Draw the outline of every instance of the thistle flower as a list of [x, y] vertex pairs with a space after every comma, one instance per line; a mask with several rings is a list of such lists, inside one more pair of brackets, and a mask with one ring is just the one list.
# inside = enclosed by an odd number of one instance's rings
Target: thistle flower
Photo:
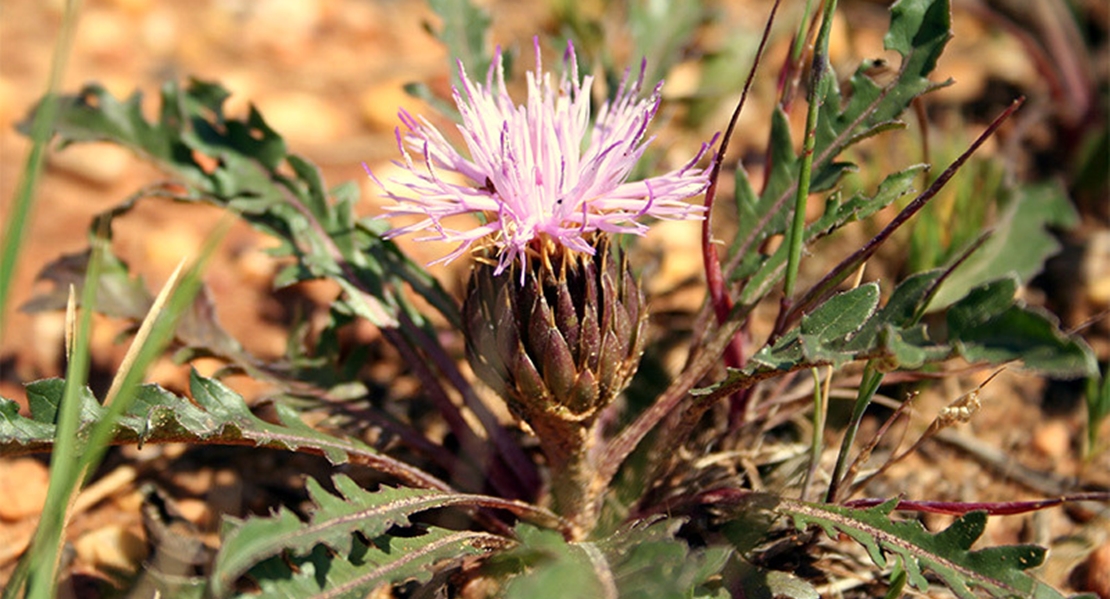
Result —
[[[448, 262], [465, 253], [478, 240], [491, 241], [496, 249], [497, 275], [515, 261], [522, 261], [530, 247], [554, 245], [591, 255], [596, 251], [590, 241], [594, 232], [643, 234], [647, 227], [636, 221], [643, 216], [665, 219], [701, 218], [704, 208], [684, 201], [703, 192], [708, 184], [707, 173], [696, 166], [709, 144], [680, 169], [638, 181], [626, 180], [653, 138], [646, 136], [648, 124], [659, 108], [661, 82], [647, 98], [639, 98], [645, 67], [634, 81], [627, 72], [613, 99], [602, 104], [592, 124], [590, 114], [592, 76], [580, 78], [573, 46], [569, 42], [564, 57], [565, 67], [556, 84], [551, 73], [543, 73], [537, 37], [535, 44], [535, 71], [527, 73], [527, 101], [522, 105], [514, 104], [507, 90], [500, 50], [487, 73], [485, 84], [470, 80], [460, 61], [461, 90], [456, 88], [453, 95], [463, 121], [458, 126], [468, 153], [460, 153], [430, 121], [401, 110], [400, 117], [406, 130], [397, 129], [396, 136], [407, 169], [415, 178], [393, 182], [405, 189], [395, 191], [378, 181], [395, 204], [386, 209], [393, 215], [415, 214], [427, 217], [417, 223], [392, 229], [387, 237], [426, 231], [419, 239], [458, 242], [457, 248], [435, 262]], [[444, 221], [450, 217], [469, 214], [479, 217], [470, 229], [451, 228]], [[467, 179], [463, 184], [441, 176], [448, 171]]]
[[[628, 384], [636, 370], [643, 347], [646, 310], [636, 277], [608, 239], [614, 233], [644, 234], [646, 226], [637, 220], [645, 216], [666, 219], [701, 218], [705, 208], [685, 202], [708, 187], [708, 173], [696, 166], [709, 144], [680, 169], [638, 181], [627, 180], [651, 140], [645, 132], [660, 103], [660, 83], [647, 98], [640, 98], [644, 67], [635, 81], [626, 73], [613, 100], [603, 103], [591, 124], [590, 114], [591, 77], [579, 78], [573, 45], [568, 44], [563, 72], [555, 84], [551, 74], [543, 72], [537, 40], [535, 71], [527, 74], [527, 102], [515, 106], [507, 91], [501, 55], [497, 55], [483, 84], [471, 81], [460, 63], [461, 88], [453, 92], [462, 120], [459, 129], [468, 151], [465, 157], [428, 120], [402, 112], [397, 138], [411, 180], [393, 182], [405, 189], [384, 193], [397, 203], [388, 209], [392, 215], [414, 214], [426, 217], [417, 223], [393, 229], [388, 236], [427, 231], [420, 239], [458, 242], [457, 248], [437, 262], [451, 261], [477, 245], [478, 258], [472, 269], [462, 312], [467, 357], [475, 373], [505, 400], [511, 411], [535, 431], [551, 472], [551, 495], [555, 509], [573, 523], [575, 537], [586, 534], [596, 521], [600, 499], [592, 448], [599, 433], [599, 415]], [[444, 221], [463, 214], [478, 217], [470, 229], [453, 229]], [[449, 171], [463, 177], [464, 182], [442, 176]]]

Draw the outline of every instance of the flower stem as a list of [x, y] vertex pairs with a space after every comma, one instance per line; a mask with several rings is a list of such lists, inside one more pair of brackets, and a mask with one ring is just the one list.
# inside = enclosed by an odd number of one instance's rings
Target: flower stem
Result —
[[806, 204], [810, 188], [816, 138], [816, 129], [818, 114], [822, 101], [823, 83], [828, 74], [828, 47], [832, 18], [837, 4], [836, 0], [828, 0], [825, 4], [821, 24], [812, 61], [810, 86], [807, 94], [808, 109], [805, 127], [805, 137], [798, 185], [796, 190], [793, 220], [788, 233], [788, 262], [785, 278], [783, 302], [783, 312], [786, 311], [796, 284], [805, 229]]

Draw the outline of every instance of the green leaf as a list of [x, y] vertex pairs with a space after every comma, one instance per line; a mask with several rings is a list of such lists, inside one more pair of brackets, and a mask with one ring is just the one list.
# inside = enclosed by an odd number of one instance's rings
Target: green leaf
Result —
[[[888, 130], [903, 127], [898, 119], [916, 97], [940, 87], [927, 79], [950, 34], [949, 4], [947, 0], [903, 0], [892, 8], [887, 45], [903, 54], [903, 63], [894, 80], [881, 87], [868, 74], [874, 65], [868, 61], [861, 64], [847, 83], [852, 93], [846, 102], [842, 97], [836, 75], [830, 67], [825, 69], [818, 84], [822, 93], [815, 132], [811, 192], [831, 190], [844, 173], [856, 167], [850, 163], [836, 161], [842, 151], [862, 140]], [[734, 279], [748, 277], [755, 269], [750, 257], [763, 240], [783, 232], [792, 207], [788, 201], [795, 189], [798, 159], [789, 132], [789, 119], [780, 109], [773, 114], [768, 159], [771, 165], [763, 190], [757, 199], [742, 168], [737, 173], [736, 197], [740, 226], [729, 253], [745, 252], [738, 269], [727, 274]], [[760, 284], [758, 293], [746, 292], [747, 296], [762, 297], [770, 288]]]
[[804, 316], [800, 325], [801, 333], [823, 343], [840, 340], [858, 331], [874, 312], [879, 300], [879, 289], [877, 283], [872, 282], [833, 296], [810, 313]]
[[933, 69], [951, 35], [950, 9], [947, 2], [938, 2], [931, 0], [900, 0], [891, 7], [891, 25], [884, 39], [884, 46], [901, 54], [909, 63], [905, 70], [921, 77], [928, 75]]
[[300, 556], [269, 558], [250, 571], [250, 576], [261, 589], [261, 595], [245, 593], [236, 596], [245, 599], [256, 597], [296, 599], [327, 598], [361, 599], [379, 585], [400, 583], [409, 580], [427, 582], [434, 574], [452, 567], [465, 557], [483, 555], [489, 546], [498, 546], [504, 539], [487, 533], [431, 528], [422, 534], [412, 537], [397, 537], [385, 535], [371, 539], [369, 545], [356, 537], [351, 537], [349, 545], [339, 555], [323, 544], [316, 545], [310, 553]]
[[7, 455], [10, 447], [30, 447], [53, 438], [54, 430], [53, 419], [44, 422], [22, 417], [19, 413], [20, 407], [18, 403], [0, 396], [0, 454]]
[[724, 546], [694, 550], [674, 535], [685, 520], [656, 518], [626, 526], [608, 537], [595, 542], [567, 542], [557, 533], [526, 526], [517, 527], [521, 544], [493, 558], [492, 565], [519, 571], [506, 586], [504, 597], [536, 599], [571, 597], [604, 597], [677, 599], [727, 596], [714, 580], [724, 567], [733, 550]]
[[429, 0], [428, 5], [442, 20], [442, 26], [434, 33], [446, 46], [452, 61], [450, 67], [454, 83], [461, 89], [455, 60], [461, 61], [471, 77], [484, 77], [492, 61], [486, 49], [486, 39], [491, 19], [486, 11], [469, 0]]
[[1031, 545], [1002, 546], [971, 551], [971, 546], [981, 536], [986, 524], [986, 512], [972, 512], [957, 519], [951, 526], [936, 534], [929, 534], [918, 521], [892, 521], [889, 516], [899, 500], [893, 499], [870, 509], [854, 509], [830, 505], [806, 503], [782, 499], [774, 509], [791, 517], [800, 530], [811, 524], [819, 525], [831, 539], [846, 535], [865, 547], [873, 562], [880, 568], [886, 568], [890, 554], [900, 558], [910, 585], [924, 593], [930, 585], [924, 575], [925, 569], [933, 572], [958, 596], [965, 599], [973, 599], [979, 596], [976, 591], [984, 592], [993, 597], [1028, 597], [1036, 599], [1058, 599], [1064, 596], [1024, 572], [1042, 563], [1046, 554], [1043, 548]]
[[[881, 183], [873, 196], [860, 193], [842, 203], [835, 194], [827, 201], [824, 214], [806, 227], [804, 241], [808, 244], [829, 234], [850, 222], [863, 219], [880, 210], [911, 191], [914, 179], [926, 166], [917, 165], [890, 175]], [[734, 279], [748, 278], [740, 297], [740, 303], [751, 303], [764, 296], [784, 275], [789, 247], [783, 243], [771, 256], [763, 256], [755, 252], [749, 254], [733, 274]], [[782, 227], [786, 229], [784, 219]]]
[[736, 390], [779, 374], [817, 366], [839, 365], [852, 360], [876, 359], [886, 368], [916, 368], [958, 357], [973, 362], [1002, 363], [1020, 360], [1027, 369], [1062, 378], [1085, 377], [1098, 372], [1092, 349], [1079, 336], [1062, 333], [1055, 319], [1042, 311], [1020, 305], [1014, 299], [1018, 283], [1012, 278], [992, 282], [975, 289], [948, 310], [946, 324], [937, 336], [916, 321], [944, 273], [943, 268], [913, 275], [897, 287], [886, 305], [860, 325], [859, 317], [874, 310], [869, 291], [857, 290], [836, 296], [814, 309], [798, 328], [788, 331], [772, 345], [760, 348], [742, 369], [728, 369], [727, 377], [719, 383], [691, 392], [698, 396], [710, 396], [724, 388]]
[[1047, 228], [1070, 228], [1078, 224], [1078, 216], [1072, 203], [1060, 185], [1053, 183], [1027, 184], [1015, 189], [1004, 211], [992, 228], [991, 237], [958, 266], [946, 280], [930, 303], [928, 309], [934, 311], [947, 307], [983, 282], [1015, 274], [1021, 283], [1025, 283], [1042, 270], [1045, 261], [1060, 250], [1060, 244]]
[[[104, 252], [97, 294], [96, 309], [105, 315], [139, 321], [145, 317], [153, 301], [153, 297], [147, 290], [141, 277], [132, 277], [126, 264], [110, 252]], [[65, 310], [71, 284], [79, 295], [84, 286], [91, 250], [64, 255], [44, 266], [36, 280], [49, 282], [52, 288], [47, 292], [36, 296], [21, 306], [22, 311], [32, 313], [50, 310]]]
[[[138, 397], [127, 413], [120, 418], [112, 440], [112, 444], [133, 444], [179, 442], [202, 444], [244, 445], [324, 455], [336, 465], [352, 460], [392, 475], [412, 486], [446, 488], [443, 482], [409, 465], [387, 456], [356, 440], [342, 439], [316, 430], [303, 423], [294, 410], [281, 404], [274, 405], [280, 423], [271, 423], [254, 416], [241, 397], [217, 381], [201, 377], [194, 372], [191, 379], [192, 401], [175, 395], [156, 385], [143, 385], [138, 391]], [[28, 384], [28, 395], [32, 410], [32, 418], [23, 418], [6, 402], [0, 418], [0, 454], [10, 455], [51, 450], [54, 440], [53, 419], [65, 385], [61, 379], [49, 379]], [[79, 435], [85, 435], [104, 410], [87, 389], [83, 393]]]
[[384, 487], [376, 492], [367, 492], [346, 476], [337, 475], [333, 480], [340, 496], [325, 492], [318, 482], [310, 478], [306, 482], [310, 498], [316, 506], [307, 522], [302, 522], [293, 512], [283, 509], [271, 518], [255, 518], [240, 522], [232, 521], [224, 538], [212, 572], [212, 590], [217, 596], [225, 595], [238, 577], [260, 561], [290, 551], [298, 555], [307, 553], [319, 543], [342, 553], [350, 545], [352, 534], [359, 531], [365, 538], [380, 537], [393, 526], [409, 526], [409, 515], [431, 509], [476, 503], [480, 499], [473, 496], [425, 489], [397, 488]]
[[[454, 299], [419, 265], [404, 257], [391, 242], [381, 239], [381, 230], [357, 224], [353, 214], [354, 202], [350, 188], [340, 190], [342, 197], [332, 200], [317, 167], [287, 151], [284, 141], [253, 108], [245, 119], [228, 118], [222, 108], [229, 93], [217, 84], [193, 80], [184, 90], [171, 82], [162, 86], [159, 116], [150, 122], [144, 117], [141, 95], [135, 94], [121, 102], [99, 85], [89, 85], [76, 95], [63, 97], [55, 130], [61, 146], [87, 141], [110, 141], [143, 155], [187, 185], [188, 191], [174, 199], [190, 202], [208, 202], [236, 211], [251, 225], [277, 238], [281, 242], [274, 255], [294, 258], [295, 265], [283, 271], [280, 284], [326, 277], [336, 279], [343, 287], [355, 312], [381, 326], [396, 326], [396, 310], [407, 301], [395, 290], [408, 281], [453, 323], [459, 321]], [[109, 216], [125, 213], [138, 200], [133, 200]]]
[[1012, 277], [979, 286], [950, 308], [947, 315], [949, 341], [962, 357], [971, 362], [999, 363], [1012, 360], [1020, 360], [1026, 368], [1050, 374], [1062, 378], [1073, 378], [1093, 376], [1099, 371], [1092, 349], [1079, 337], [1067, 336], [1060, 332], [1055, 318], [1048, 313], [1013, 303], [1018, 281]]

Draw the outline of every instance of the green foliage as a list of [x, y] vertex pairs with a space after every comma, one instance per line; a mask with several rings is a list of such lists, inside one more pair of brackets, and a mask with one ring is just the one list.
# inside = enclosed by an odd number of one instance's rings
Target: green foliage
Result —
[[1060, 250], [1060, 244], [1047, 228], [1067, 229], [1078, 225], [1078, 216], [1071, 202], [1059, 184], [1054, 182], [1025, 184], [1009, 193], [1002, 213], [993, 225], [991, 236], [960, 265], [952, 272], [929, 305], [929, 310], [940, 310], [968, 293], [970, 289], [990, 280], [1015, 274], [1021, 283], [1026, 283], [1042, 270], [1045, 261]]
[[[443, 20], [439, 29], [429, 28], [445, 45], [453, 61], [460, 61], [471, 75], [483, 76], [490, 66], [492, 59], [488, 52], [486, 37], [492, 20], [486, 11], [469, 0], [428, 0], [429, 7]], [[452, 73], [452, 80], [458, 88], [460, 83], [456, 64], [452, 62], [450, 69]]]
[[[118, 420], [111, 444], [134, 444], [176, 442], [241, 445], [306, 452], [326, 456], [334, 465], [351, 461], [372, 466], [395, 475], [408, 484], [421, 487], [446, 487], [443, 483], [415, 468], [378, 452], [366, 445], [353, 439], [343, 439], [318, 431], [303, 423], [293, 409], [282, 404], [273, 405], [281, 424], [267, 422], [252, 414], [241, 397], [216, 380], [201, 377], [194, 372], [190, 382], [192, 401], [175, 395], [156, 385], [144, 385], [138, 389], [134, 405]], [[53, 446], [53, 422], [66, 382], [59, 379], [47, 379], [27, 385], [28, 395], [32, 408], [31, 419], [20, 416], [14, 402], [0, 398], [0, 453], [11, 455], [50, 450]], [[84, 437], [102, 416], [105, 410], [87, 389], [81, 393], [80, 422], [75, 435]]]
[[248, 575], [260, 587], [261, 595], [249, 591], [234, 595], [243, 599], [254, 597], [298, 599], [327, 598], [357, 599], [363, 597], [379, 586], [411, 580], [426, 583], [438, 571], [444, 570], [466, 557], [485, 553], [487, 546], [496, 546], [502, 539], [485, 533], [431, 528], [417, 536], [407, 537], [384, 535], [371, 539], [368, 543], [356, 537], [351, 537], [349, 546], [342, 547], [340, 552], [323, 544], [317, 544], [309, 554], [290, 557], [274, 557], [259, 563]]
[[[309, 496], [316, 506], [308, 522], [303, 522], [289, 510], [281, 510], [272, 518], [225, 521], [222, 545], [216, 559], [210, 582], [212, 594], [223, 597], [231, 590], [236, 579], [250, 569], [253, 579], [267, 591], [302, 589], [311, 594], [290, 596], [310, 596], [323, 590], [366, 593], [368, 589], [383, 582], [396, 582], [419, 575], [423, 581], [430, 577], [433, 566], [438, 560], [482, 553], [479, 540], [489, 544], [508, 543], [507, 539], [479, 533], [455, 533], [433, 527], [420, 536], [407, 538], [388, 535], [390, 528], [410, 526], [409, 516], [426, 510], [476, 502], [474, 497], [431, 490], [387, 488], [372, 493], [364, 490], [349, 478], [340, 475], [333, 478], [340, 497], [327, 493], [313, 478], [307, 481]], [[311, 564], [311, 572], [300, 571], [289, 581], [283, 581], [291, 568], [280, 559], [272, 559], [287, 552], [297, 557], [297, 570]], [[316, 573], [328, 572], [326, 584], [321, 584]], [[368, 545], [361, 539], [374, 539]]]
[[1098, 442], [1099, 428], [1105, 418], [1110, 415], [1110, 364], [1106, 364], [1106, 368], [1100, 376], [1089, 377], [1086, 392], [1087, 420], [1087, 445], [1086, 452], [1090, 455], [1094, 455]]
[[743, 369], [730, 369], [728, 377], [716, 385], [696, 392], [700, 395], [719, 394], [721, 390], [745, 387], [775, 372], [785, 372], [826, 365], [838, 365], [855, 360], [879, 360], [885, 369], [916, 368], [960, 357], [969, 362], [999, 364], [1018, 360], [1028, 369], [1062, 378], [1087, 377], [1098, 371], [1092, 350], [1080, 337], [1062, 333], [1051, 314], [1015, 303], [1016, 279], [1006, 278], [976, 288], [947, 311], [945, 325], [935, 330], [917, 321], [943, 276], [943, 271], [936, 270], [912, 276], [898, 286], [884, 307], [875, 312], [876, 287], [868, 285], [835, 296], [804, 317], [801, 324], [773, 343], [760, 349]]
[[[775, 516], [788, 515], [800, 529], [815, 523], [832, 536], [844, 534], [863, 544], [878, 567], [894, 569], [891, 597], [906, 584], [925, 592], [929, 570], [960, 595], [1059, 597], [1024, 572], [1043, 561], [1044, 551], [1031, 545], [970, 550], [983, 531], [985, 514], [973, 511], [936, 535], [916, 523], [891, 521], [894, 501], [865, 511], [777, 498], [730, 515], [705, 546], [690, 544], [678, 529], [703, 524], [682, 518], [649, 517], [617, 524], [609, 537], [570, 541], [571, 526], [547, 510], [524, 501], [456, 492], [436, 476], [362, 443], [313, 429], [286, 403], [273, 404], [276, 422], [257, 418], [241, 397], [218, 381], [192, 374], [188, 399], [154, 385], [133, 386], [133, 404], [106, 408], [84, 387], [84, 348], [76, 353], [66, 380], [50, 379], [27, 385], [31, 416], [21, 416], [16, 403], [0, 397], [0, 455], [55, 451], [55, 462], [71, 460], [83, 445], [134, 444], [177, 442], [258, 447], [323, 455], [334, 465], [363, 464], [392, 476], [406, 486], [369, 491], [337, 474], [334, 495], [312, 478], [305, 483], [312, 506], [305, 517], [287, 508], [268, 516], [225, 520], [221, 543], [205, 592], [213, 596], [362, 597], [378, 587], [416, 581], [420, 596], [441, 595], [451, 573], [463, 562], [501, 582], [504, 597], [727, 598], [726, 584], [739, 583], [747, 596], [816, 597], [814, 587], [797, 577], [755, 566]], [[23, 127], [42, 141], [44, 122], [54, 121], [58, 147], [101, 139], [129, 148], [158, 164], [185, 187], [147, 188], [98, 218], [93, 250], [61, 257], [42, 272], [54, 288], [28, 303], [27, 310], [61, 310], [72, 285], [84, 291], [85, 325], [92, 309], [133, 321], [143, 319], [155, 298], [106, 247], [111, 223], [147, 196], [213, 204], [233, 212], [281, 243], [272, 254], [286, 261], [277, 286], [327, 277], [343, 289], [313, 347], [291, 347], [287, 362], [262, 364], [218, 325], [210, 299], [201, 292], [174, 331], [185, 356], [214, 355], [257, 378], [301, 383], [345, 397], [364, 395], [357, 374], [367, 347], [341, 358], [339, 331], [361, 317], [383, 329], [440, 403], [461, 451], [436, 446], [415, 430], [407, 440], [418, 448], [480, 463], [474, 488], [495, 487], [496, 472], [520, 470], [503, 444], [517, 441], [477, 411], [481, 404], [438, 341], [439, 333], [405, 293], [414, 291], [458, 329], [457, 302], [425, 271], [383, 238], [383, 222], [355, 219], [356, 186], [327, 187], [317, 166], [292, 153], [253, 107], [243, 119], [224, 114], [228, 92], [217, 84], [194, 81], [185, 88], [165, 84], [156, 118], [146, 119], [139, 94], [120, 101], [98, 84], [42, 105]], [[1014, 301], [1019, 283], [1030, 278], [1057, 247], [1045, 227], [1070, 226], [1076, 218], [1060, 188], [1038, 184], [1013, 193], [990, 238], [957, 265], [911, 274], [882, 302], [879, 284], [868, 283], [817, 302], [718, 384], [694, 393], [697, 408], [762, 381], [804, 368], [867, 361], [855, 413], [856, 425], [888, 368], [917, 369], [954, 358], [993, 364], [1013, 362], [1058, 377], [1090, 377], [1089, 410], [1092, 428], [1110, 411], [1110, 386], [1082, 339], [1063, 334], [1052, 316]], [[733, 297], [741, 313], [767, 298], [784, 275], [792, 281], [800, 252], [790, 258], [788, 243], [765, 255], [756, 250], [788, 229], [810, 193], [828, 193], [823, 212], [807, 225], [798, 217], [792, 238], [808, 246], [851, 223], [866, 219], [911, 193], [927, 166], [914, 165], [889, 175], [872, 191], [842, 195], [834, 189], [854, 164], [838, 161], [845, 150], [866, 138], [903, 126], [898, 119], [914, 99], [940, 86], [928, 78], [950, 35], [948, 0], [902, 0], [893, 6], [885, 46], [903, 56], [897, 76], [882, 86], [867, 75], [873, 64], [862, 63], [843, 88], [824, 57], [828, 27], [816, 46], [806, 152], [795, 152], [786, 105], [773, 113], [766, 182], [758, 193], [743, 170], [736, 171], [737, 235], [730, 245], [729, 281], [741, 287]], [[704, 3], [644, 0], [626, 6], [634, 49], [648, 59], [652, 81], [675, 65], [709, 13]], [[491, 17], [469, 0], [429, 0], [442, 21], [434, 32], [471, 73], [480, 75], [491, 62], [485, 45]], [[639, 455], [632, 473], [643, 476], [621, 500], [645, 509], [663, 479], [650, 480], [651, 456]], [[419, 523], [425, 512], [451, 507], [469, 510], [475, 530], [453, 530]], [[597, 455], [611, 456], [618, 441], [632, 447], [668, 415], [661, 402], [644, 410], [653, 420], [637, 438], [597, 439]], [[47, 512], [47, 554], [58, 551], [65, 492]], [[618, 76], [600, 33], [582, 48], [598, 55], [610, 81]], [[476, 415], [489, 435], [467, 438], [465, 417]], [[72, 492], [78, 475], [59, 466], [59, 476]], [[512, 530], [490, 510], [526, 521]], [[471, 412], [450, 414], [457, 392]], [[676, 392], [674, 408], [706, 370]], [[52, 572], [39, 578], [39, 597], [53, 582]], [[104, 441], [88, 443], [98, 427], [109, 431]], [[520, 446], [511, 445], [526, 466], [534, 467]], [[612, 475], [594, 485], [612, 492]], [[507, 485], [521, 497], [535, 490]], [[847, 434], [841, 458], [853, 442]]]
[[[846, 101], [842, 98], [838, 81], [824, 56], [817, 59], [822, 66], [816, 83], [823, 94], [817, 99], [819, 103], [814, 142], [811, 192], [827, 191], [833, 187], [845, 171], [856, 168], [852, 164], [834, 161], [845, 149], [864, 139], [903, 125], [898, 119], [913, 99], [939, 87], [927, 79], [949, 36], [950, 19], [948, 2], [933, 0], [903, 0], [892, 7], [890, 31], [884, 40], [887, 48], [898, 51], [904, 58], [897, 77], [884, 86], [879, 86], [867, 73], [874, 65], [866, 61], [859, 66], [847, 84], [852, 94]], [[795, 154], [787, 116], [780, 107], [773, 116], [768, 158], [771, 167], [761, 193], [756, 196], [744, 169], [737, 169], [736, 199], [739, 216], [739, 228], [731, 252], [746, 259], [767, 238], [785, 232], [791, 207], [787, 201], [796, 188], [801, 157]], [[745, 276], [734, 272], [733, 277]]]
[[626, 527], [607, 538], [598, 541], [568, 542], [558, 533], [521, 525], [517, 530], [520, 544], [490, 560], [494, 572], [516, 572], [506, 586], [504, 596], [508, 599], [539, 599], [569, 597], [612, 597], [654, 599], [714, 598], [727, 597], [728, 593], [715, 578], [732, 552], [719, 546], [694, 551], [675, 535], [683, 519], [655, 519]]
[[[171, 82], [162, 87], [159, 117], [149, 122], [143, 115], [141, 94], [135, 94], [121, 102], [99, 85], [89, 85], [77, 94], [60, 98], [56, 132], [60, 147], [84, 141], [109, 141], [138, 152], [187, 184], [188, 192], [173, 199], [215, 204], [238, 212], [245, 221], [282, 242], [273, 255], [295, 259], [277, 278], [278, 286], [315, 278], [330, 278], [338, 282], [345, 292], [344, 304], [354, 313], [380, 326], [396, 326], [398, 312], [408, 308], [408, 301], [396, 289], [407, 283], [452, 321], [457, 321], [457, 304], [424, 269], [400, 253], [393, 244], [380, 238], [385, 226], [378, 220], [356, 221], [352, 208], [358, 196], [349, 184], [328, 191], [318, 169], [298, 155], [288, 153], [283, 139], [267, 125], [260, 113], [252, 107], [245, 119], [226, 116], [223, 107], [229, 93], [218, 84], [194, 81], [184, 90]], [[121, 210], [128, 210], [133, 202], [126, 203]]]
[[786, 501], [780, 503], [776, 509], [792, 518], [799, 530], [816, 523], [832, 538], [844, 534], [863, 545], [874, 563], [881, 568], [887, 568], [889, 555], [897, 556], [911, 586], [923, 592], [930, 586], [923, 570], [930, 570], [945, 582], [951, 590], [963, 599], [976, 599], [976, 589], [994, 597], [1026, 597], [1038, 599], [1063, 598], [1058, 592], [1025, 573], [1030, 568], [1040, 565], [1044, 561], [1045, 549], [1031, 545], [1019, 545], [970, 550], [971, 546], [984, 532], [987, 514], [981, 511], [969, 512], [940, 533], [930, 534], [916, 521], [892, 521], [889, 516], [899, 501], [895, 499], [872, 508], [860, 510], [828, 505]]

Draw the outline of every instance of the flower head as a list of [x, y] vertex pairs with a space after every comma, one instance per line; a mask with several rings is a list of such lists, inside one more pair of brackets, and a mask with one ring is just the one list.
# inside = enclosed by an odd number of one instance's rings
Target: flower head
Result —
[[[527, 100], [517, 105], [508, 94], [499, 50], [483, 84], [469, 79], [460, 61], [461, 89], [454, 89], [454, 99], [463, 120], [458, 127], [466, 146], [466, 155], [459, 151], [426, 119], [401, 111], [400, 118], [406, 130], [396, 129], [404, 166], [415, 178], [393, 182], [406, 189], [397, 192], [382, 184], [386, 196], [397, 202], [386, 209], [394, 215], [414, 214], [427, 217], [419, 222], [390, 230], [389, 237], [422, 231], [431, 233], [418, 239], [457, 242], [458, 248], [438, 261], [447, 262], [461, 255], [477, 240], [491, 239], [498, 261], [497, 274], [527, 254], [529, 247], [550, 242], [567, 249], [592, 255], [596, 251], [589, 240], [595, 232], [644, 234], [646, 226], [636, 220], [644, 216], [666, 219], [700, 218], [704, 208], [684, 201], [706, 190], [709, 175], [695, 165], [709, 148], [707, 143], [686, 165], [665, 174], [637, 181], [626, 180], [653, 138], [646, 137], [647, 127], [660, 105], [660, 82], [647, 98], [639, 98], [645, 70], [633, 81], [627, 72], [614, 98], [602, 104], [594, 121], [590, 117], [592, 76], [579, 77], [573, 45], [569, 43], [564, 58], [565, 66], [556, 84], [551, 73], [543, 72], [537, 38], [535, 71], [527, 73]], [[484, 215], [483, 223], [464, 230], [450, 228], [443, 220], [461, 214]], [[440, 176], [449, 171], [464, 176], [464, 184]]]

